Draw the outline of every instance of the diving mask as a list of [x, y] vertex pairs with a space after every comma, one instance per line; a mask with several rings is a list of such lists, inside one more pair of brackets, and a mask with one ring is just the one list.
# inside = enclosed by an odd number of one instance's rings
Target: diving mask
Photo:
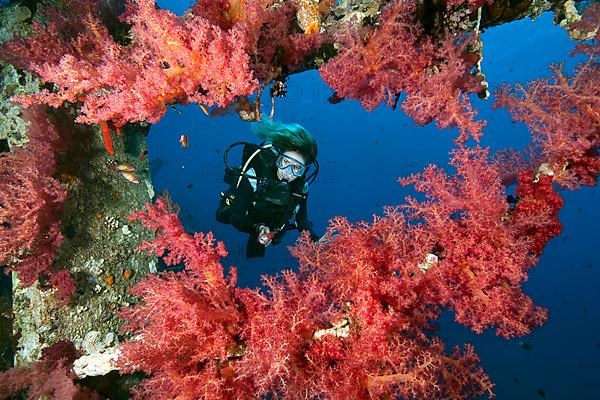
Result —
[[291, 172], [292, 175], [296, 177], [302, 177], [308, 167], [305, 164], [298, 160], [288, 155], [281, 153], [276, 160], [276, 164], [277, 168], [283, 172]]

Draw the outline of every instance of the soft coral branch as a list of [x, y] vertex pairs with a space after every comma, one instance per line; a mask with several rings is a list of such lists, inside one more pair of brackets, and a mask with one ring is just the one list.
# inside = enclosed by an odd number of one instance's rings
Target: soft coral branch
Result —
[[[509, 218], [510, 211], [499, 173], [494, 165], [488, 162], [488, 151], [481, 149], [470, 149], [460, 148], [453, 153], [452, 165], [457, 168], [457, 174], [450, 177], [440, 168], [430, 167], [420, 174], [401, 180], [402, 184], [414, 184], [416, 189], [427, 196], [424, 202], [409, 197], [406, 208], [413, 217], [424, 222], [423, 227], [437, 239], [438, 246], [437, 255], [444, 257], [431, 272], [437, 279], [434, 288], [442, 303], [451, 306], [456, 312], [458, 321], [471, 327], [477, 332], [494, 325], [498, 326], [498, 333], [506, 337], [519, 336], [530, 332], [532, 326], [540, 325], [545, 319], [545, 310], [533, 305], [531, 299], [522, 292], [521, 284], [527, 279], [527, 272], [537, 261], [540, 249], [535, 243], [533, 232], [525, 235], [522, 228]], [[542, 229], [556, 226], [556, 213], [531, 213], [531, 223], [535, 223]], [[548, 228], [555, 234], [555, 230]]]
[[0, 399], [24, 398], [22, 394], [27, 393], [27, 399], [37, 399], [44, 398], [53, 399], [94, 400], [100, 398], [93, 392], [74, 383], [76, 377], [72, 371], [73, 361], [79, 356], [71, 342], [61, 341], [43, 349], [41, 359], [26, 366], [16, 367], [4, 372], [0, 372]]
[[98, 0], [69, 0], [65, 7], [75, 15], [47, 7], [48, 25], [33, 24], [33, 33], [28, 39], [16, 39], [5, 45], [0, 57], [33, 71], [45, 82], [54, 83], [54, 90], [46, 89], [37, 94], [18, 96], [17, 100], [25, 106], [42, 103], [57, 107], [66, 102], [81, 104], [78, 123], [101, 124], [107, 150], [111, 149], [107, 126], [121, 127], [126, 123], [144, 121], [154, 124], [161, 118], [169, 104], [195, 102], [210, 106], [225, 107], [237, 97], [251, 95], [259, 86], [259, 80], [266, 85], [271, 79], [285, 79], [285, 70], [292, 70], [302, 64], [303, 57], [324, 42], [319, 32], [308, 36], [300, 33], [295, 22], [295, 7], [292, 3], [280, 4], [272, 0], [249, 2], [200, 2], [181, 17], [157, 8], [153, 0], [130, 0], [126, 2], [126, 12], [119, 17], [129, 28], [128, 36], [115, 40], [98, 15]]
[[[539, 163], [546, 163], [555, 182], [565, 187], [576, 188], [582, 185], [595, 185], [600, 171], [600, 159], [597, 152], [600, 146], [600, 68], [598, 63], [597, 41], [580, 50], [587, 54], [587, 60], [578, 65], [573, 76], [566, 75], [560, 65], [552, 66], [553, 78], [535, 80], [525, 87], [518, 85], [512, 87], [507, 85], [498, 90], [495, 107], [506, 107], [514, 119], [525, 123], [531, 132], [539, 155], [537, 159]], [[537, 170], [539, 164], [531, 167]]]
[[384, 7], [377, 28], [352, 28], [338, 35], [337, 40], [342, 48], [338, 55], [320, 67], [319, 71], [323, 79], [339, 97], [358, 99], [366, 110], [372, 110], [385, 101], [389, 106], [395, 103], [402, 92], [407, 94], [401, 108], [419, 124], [437, 121], [439, 128], [458, 127], [460, 131], [457, 141], [463, 142], [471, 136], [478, 140], [485, 122], [474, 120], [475, 114], [465, 93], [480, 90], [477, 84], [480, 79], [469, 74], [473, 63], [468, 63], [463, 56], [471, 40], [478, 40], [477, 36], [456, 38], [451, 35], [437, 43], [425, 34], [420, 24], [416, 19], [416, 3], [409, 1], [392, 1]]
[[[244, 43], [244, 33], [239, 29], [224, 30], [202, 18], [187, 14], [181, 18], [168, 11], [157, 9], [153, 0], [133, 0], [127, 3], [127, 10], [122, 18], [130, 25], [131, 43], [124, 45], [115, 41], [98, 16], [96, 0], [72, 0], [68, 4], [70, 10], [77, 14], [66, 17], [66, 13], [53, 10], [47, 27], [33, 25], [34, 34], [28, 39], [18, 39], [6, 45], [2, 57], [24, 65], [38, 74], [44, 82], [54, 82], [57, 91], [46, 90], [41, 93], [16, 98], [24, 105], [44, 103], [57, 107], [66, 102], [82, 102], [81, 114], [76, 120], [81, 123], [96, 124], [109, 121], [116, 126], [138, 121], [157, 122], [165, 112], [167, 104], [174, 103], [200, 102], [209, 105], [225, 106], [237, 96], [251, 94], [257, 86], [249, 67], [249, 57], [240, 44]], [[48, 61], [42, 59], [44, 46], [37, 46], [46, 42], [55, 56]], [[67, 23], [67, 19], [78, 19], [79, 23]]]
[[131, 219], [139, 221], [157, 234], [156, 238], [141, 245], [139, 250], [152, 252], [163, 257], [168, 264], [184, 263], [186, 268], [181, 274], [165, 273], [161, 277], [149, 276], [132, 289], [132, 293], [140, 297], [143, 302], [123, 312], [122, 316], [129, 321], [123, 331], [140, 335], [140, 339], [135, 339], [123, 346], [122, 368], [126, 371], [141, 370], [159, 375], [142, 384], [137, 390], [138, 397], [149, 395], [157, 399], [172, 398], [178, 394], [185, 398], [203, 398], [212, 399], [227, 398], [219, 383], [221, 372], [238, 344], [239, 324], [244, 318], [243, 311], [235, 301], [233, 288], [236, 278], [236, 271], [232, 269], [230, 279], [226, 280], [219, 259], [227, 254], [221, 241], [215, 245], [211, 234], [199, 234], [191, 235], [185, 232], [169, 200], [159, 199], [155, 205], [147, 205], [146, 210], [132, 214]]
[[63, 138], [56, 126], [50, 121], [43, 108], [37, 107], [29, 110], [23, 117], [30, 122], [29, 135], [30, 141], [26, 148], [18, 148], [14, 152], [0, 154], [0, 233], [0, 265], [8, 265], [10, 269], [16, 272], [23, 286], [27, 287], [31, 285], [41, 276], [48, 278], [53, 287], [60, 289], [55, 293], [58, 299], [65, 302], [75, 290], [75, 282], [68, 272], [53, 270], [52, 265], [56, 252], [62, 240], [62, 235], [59, 228], [66, 191], [53, 176], [56, 168], [55, 152], [61, 147]]
[[[393, 275], [384, 267], [400, 246], [401, 235], [385, 229], [394, 226], [381, 223], [378, 231], [370, 232], [367, 225], [357, 229], [351, 227], [327, 247], [311, 243], [306, 236], [294, 253], [308, 255], [310, 251], [322, 251], [322, 258], [304, 266], [300, 273], [284, 272], [280, 278], [265, 278], [267, 291], [234, 288], [234, 280], [224, 281], [219, 258], [226, 254], [205, 235], [195, 236], [204, 239], [195, 241], [183, 229], [173, 209], [162, 200], [132, 216], [157, 233], [157, 238], [142, 245], [143, 249], [165, 256], [167, 263], [184, 262], [187, 267], [180, 273], [171, 272], [145, 279], [132, 291], [140, 297], [140, 303], [121, 314], [129, 322], [124, 330], [132, 335], [132, 340], [125, 344], [121, 363], [125, 371], [142, 370], [151, 376], [136, 389], [136, 398], [172, 398], [243, 399], [264, 395], [276, 395], [291, 399], [322, 398], [339, 400], [351, 398], [377, 398], [383, 395], [419, 398], [444, 398], [449, 392], [466, 396], [486, 393], [491, 387], [489, 379], [477, 364], [475, 355], [468, 350], [445, 356], [443, 344], [437, 339], [429, 339], [421, 330], [427, 326], [427, 316], [434, 317], [437, 313], [427, 311], [430, 305], [419, 304], [420, 295], [412, 290], [419, 287], [418, 279], [404, 285], [384, 283]], [[363, 243], [364, 234], [382, 237], [376, 250], [368, 248], [373, 242]], [[344, 247], [344, 240], [352, 241], [353, 247]], [[329, 328], [338, 325], [337, 333]], [[399, 224], [402, 220], [396, 219], [391, 224]]]

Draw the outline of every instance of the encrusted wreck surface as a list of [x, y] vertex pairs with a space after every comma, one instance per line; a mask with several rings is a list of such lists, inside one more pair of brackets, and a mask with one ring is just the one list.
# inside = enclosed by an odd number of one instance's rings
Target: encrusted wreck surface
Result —
[[[146, 157], [145, 128], [130, 128], [124, 137], [126, 142], [116, 141], [116, 157], [109, 157], [103, 147], [100, 135], [90, 127], [74, 126], [69, 150], [63, 155], [59, 173], [60, 180], [67, 187], [69, 195], [64, 207], [63, 226], [64, 239], [55, 259], [55, 267], [68, 269], [74, 276], [77, 282], [77, 290], [70, 304], [66, 306], [56, 303], [50, 290], [40, 290], [40, 283], [27, 288], [19, 287], [15, 277], [13, 304], [15, 318], [14, 331], [18, 338], [16, 357], [17, 364], [37, 359], [42, 347], [66, 338], [80, 345], [89, 331], [98, 331], [103, 337], [111, 332], [117, 334], [122, 323], [114, 314], [122, 306], [131, 304], [134, 300], [128, 293], [128, 288], [156, 267], [155, 261], [145, 255], [135, 253], [134, 248], [147, 236], [139, 225], [129, 223], [127, 217], [132, 211], [142, 208], [154, 195], [149, 175], [149, 165]], [[139, 183], [128, 182], [114, 167], [120, 163], [126, 163], [134, 167], [139, 178]]]

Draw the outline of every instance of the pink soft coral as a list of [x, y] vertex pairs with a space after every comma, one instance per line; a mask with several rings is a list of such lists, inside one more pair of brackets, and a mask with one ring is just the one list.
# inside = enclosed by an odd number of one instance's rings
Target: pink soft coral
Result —
[[61, 341], [43, 349], [41, 359], [26, 366], [13, 368], [4, 372], [0, 372], [0, 399], [23, 398], [22, 394], [27, 393], [27, 399], [33, 400], [42, 398], [66, 400], [94, 400], [99, 398], [95, 393], [74, 383], [75, 377], [72, 371], [72, 364], [78, 355], [72, 343], [67, 341]]
[[[426, 201], [408, 200], [407, 209], [413, 217], [424, 222], [423, 228], [436, 239], [436, 250], [428, 250], [440, 257], [439, 266], [430, 271], [433, 280], [432, 292], [439, 296], [440, 303], [450, 305], [456, 312], [458, 321], [479, 332], [492, 325], [498, 326], [498, 334], [507, 337], [519, 336], [529, 333], [532, 326], [539, 325], [546, 319], [545, 310], [533, 305], [531, 299], [522, 292], [521, 285], [527, 278], [527, 271], [536, 263], [540, 248], [532, 244], [534, 239], [517, 227], [509, 217], [510, 212], [499, 174], [494, 166], [487, 161], [488, 152], [484, 150], [461, 148], [453, 153], [452, 163], [457, 169], [457, 175], [449, 177], [442, 169], [431, 166], [422, 173], [402, 180], [403, 184], [414, 184], [416, 189], [426, 195]], [[555, 215], [537, 213], [530, 222], [542, 227], [555, 225]]]
[[337, 40], [342, 47], [338, 55], [319, 68], [320, 75], [339, 97], [358, 99], [366, 110], [374, 110], [382, 101], [392, 106], [403, 91], [407, 96], [402, 105], [403, 110], [419, 124], [425, 124], [436, 120], [441, 128], [457, 126], [461, 132], [458, 141], [463, 142], [470, 136], [479, 139], [484, 122], [474, 120], [475, 114], [465, 93], [475, 90], [474, 77], [470, 76], [469, 70], [472, 65], [466, 63], [463, 54], [469, 39], [463, 38], [459, 40], [449, 37], [436, 44], [425, 34], [415, 16], [416, 2], [398, 0], [388, 3], [380, 16], [378, 28], [351, 29], [338, 35]]
[[56, 252], [62, 240], [62, 235], [59, 228], [63, 203], [66, 197], [66, 191], [53, 176], [56, 168], [55, 152], [61, 145], [62, 136], [54, 124], [50, 121], [43, 108], [35, 106], [23, 115], [30, 122], [29, 135], [30, 141], [26, 148], [18, 148], [13, 153], [0, 153], [0, 265], [7, 265], [15, 272], [25, 287], [32, 285], [41, 275], [49, 278], [52, 286], [59, 289], [55, 294], [60, 301], [67, 301], [75, 289], [74, 280], [68, 272], [53, 270], [52, 265]]
[[[136, 389], [136, 397], [160, 399], [173, 398], [242, 399], [275, 393], [288, 399], [321, 398], [340, 400], [350, 398], [377, 398], [383, 395], [428, 398], [456, 397], [489, 393], [492, 384], [477, 363], [477, 357], [470, 348], [445, 355], [442, 341], [428, 338], [422, 331], [435, 312], [429, 312], [427, 303], [420, 304], [421, 295], [409, 289], [424, 285], [417, 279], [406, 285], [404, 292], [397, 291], [399, 279], [392, 279], [392, 286], [382, 284], [391, 277], [384, 265], [385, 255], [394, 255], [386, 244], [401, 244], [389, 230], [389, 240], [372, 252], [363, 241], [363, 229], [350, 228], [327, 247], [310, 242], [305, 235], [296, 251], [304, 265], [300, 273], [284, 272], [280, 278], [265, 278], [267, 292], [235, 288], [235, 272], [229, 280], [225, 280], [219, 258], [225, 254], [221, 243], [215, 246], [210, 235], [190, 235], [185, 233], [172, 208], [162, 200], [133, 216], [157, 233], [156, 239], [143, 245], [144, 249], [166, 256], [167, 263], [184, 262], [186, 268], [180, 273], [171, 272], [143, 280], [134, 290], [142, 302], [121, 314], [129, 322], [125, 330], [133, 336], [125, 345], [121, 363], [125, 371], [142, 370], [151, 376]], [[364, 228], [365, 234], [385, 236], [384, 224], [380, 233]], [[315, 252], [321, 252], [320, 262], [311, 257]], [[343, 244], [352, 240], [351, 252]], [[344, 255], [344, 264], [335, 261]], [[310, 258], [313, 264], [303, 263]]]
[[[66, 7], [77, 13], [76, 17], [53, 11], [47, 30], [34, 25], [34, 34], [26, 40], [17, 40], [7, 45], [3, 57], [22, 64], [39, 75], [43, 81], [55, 83], [59, 91], [53, 92], [46, 90], [39, 94], [18, 97], [21, 104], [45, 103], [57, 107], [66, 101], [83, 103], [77, 122], [92, 124], [109, 121], [118, 127], [126, 123], [139, 121], [156, 122], [166, 112], [166, 104], [194, 102], [212, 105], [226, 106], [235, 96], [251, 94], [258, 86], [249, 69], [249, 57], [240, 45], [244, 40], [244, 33], [238, 29], [224, 30], [199, 17], [188, 14], [180, 18], [168, 11], [157, 9], [153, 0], [131, 0], [122, 19], [131, 25], [132, 43], [125, 45], [115, 42], [99, 18], [95, 0], [71, 0]], [[63, 52], [46, 62], [40, 60], [40, 49], [35, 43], [51, 43], [51, 54]], [[66, 23], [66, 19], [76, 19], [81, 23]]]
[[244, 2], [231, 1], [229, 12], [220, 9], [222, 3], [198, 4], [180, 18], [168, 10], [157, 9], [153, 0], [131, 0], [126, 3], [126, 11], [120, 18], [129, 25], [129, 43], [115, 41], [99, 17], [97, 0], [69, 0], [65, 8], [77, 14], [69, 15], [54, 9], [48, 9], [49, 21], [47, 27], [37, 24], [33, 25], [33, 33], [28, 39], [17, 39], [5, 45], [0, 57], [33, 71], [45, 82], [54, 82], [56, 91], [44, 90], [40, 94], [18, 96], [17, 100], [26, 106], [41, 102], [56, 107], [66, 102], [81, 103], [81, 114], [77, 119], [78, 123], [101, 124], [110, 153], [110, 136], [106, 134], [110, 125], [118, 128], [129, 122], [157, 122], [165, 112], [167, 104], [196, 102], [210, 106], [225, 107], [237, 97], [250, 95], [257, 89], [259, 80], [267, 84], [270, 80], [284, 77], [283, 69], [297, 68], [306, 54], [324, 41], [320, 34], [304, 35], [296, 31], [294, 7], [288, 3], [274, 8], [271, 0]]
[[[129, 322], [124, 331], [141, 335], [123, 346], [122, 367], [124, 371], [141, 370], [158, 375], [140, 385], [136, 391], [137, 397], [144, 397], [151, 394], [153, 399], [169, 399], [175, 397], [217, 399], [230, 398], [224, 388], [223, 376], [227, 370], [229, 357], [235, 354], [239, 338], [240, 324], [244, 317], [244, 311], [233, 295], [237, 273], [232, 269], [229, 280], [225, 279], [219, 259], [227, 254], [222, 243], [214, 244], [212, 235], [197, 234], [193, 236], [185, 232], [177, 216], [169, 202], [161, 199], [153, 206], [147, 205], [146, 211], [133, 214], [130, 219], [139, 221], [158, 234], [155, 240], [143, 244], [139, 250], [151, 251], [165, 259], [168, 264], [185, 263], [186, 269], [181, 274], [167, 272], [160, 277], [150, 275], [131, 291], [144, 301], [121, 314]], [[248, 393], [243, 385], [238, 385], [241, 398]]]
[[517, 194], [521, 200], [513, 207], [507, 202], [497, 165], [488, 162], [488, 150], [459, 147], [453, 154], [452, 164], [458, 172], [452, 176], [435, 166], [402, 181], [427, 195], [425, 200], [409, 199], [405, 207], [386, 209], [386, 216], [355, 224], [336, 217], [329, 226], [328, 243], [313, 243], [305, 233], [291, 252], [300, 262], [300, 272], [284, 271], [280, 277], [264, 277], [266, 291], [235, 288], [235, 269], [227, 280], [219, 259], [226, 254], [221, 243], [215, 245], [211, 235], [185, 233], [172, 207], [162, 200], [133, 216], [157, 233], [155, 240], [142, 244], [142, 248], [163, 256], [168, 264], [184, 262], [185, 271], [147, 278], [134, 289], [142, 302], [123, 312], [132, 340], [125, 345], [122, 361], [126, 371], [142, 370], [151, 375], [137, 390], [137, 398], [212, 398], [241, 399], [272, 394], [291, 399], [320, 398], [331, 399], [395, 397], [412, 398], [464, 398], [486, 394], [493, 397], [491, 381], [480, 367], [472, 347], [456, 348], [448, 355], [440, 339], [430, 335], [431, 321], [438, 318], [444, 306], [455, 311], [457, 320], [477, 332], [495, 326], [503, 337], [522, 336], [544, 321], [547, 313], [522, 292], [522, 285], [545, 243], [561, 229], [556, 217], [563, 200], [553, 192], [550, 180], [522, 171]]
[[[576, 188], [582, 185], [595, 185], [600, 171], [600, 159], [597, 152], [600, 146], [600, 71], [598, 60], [598, 45], [596, 40], [589, 45], [581, 47], [581, 51], [588, 55], [587, 60], [577, 67], [572, 77], [564, 73], [561, 66], [552, 66], [553, 78], [536, 80], [524, 87], [520, 85], [504, 86], [496, 93], [497, 99], [494, 107], [507, 107], [514, 119], [525, 123], [531, 132], [538, 152], [540, 163], [545, 162], [553, 177], [554, 182], [568, 188]], [[538, 169], [539, 163], [533, 167]], [[600, 13], [596, 13], [596, 20]]]

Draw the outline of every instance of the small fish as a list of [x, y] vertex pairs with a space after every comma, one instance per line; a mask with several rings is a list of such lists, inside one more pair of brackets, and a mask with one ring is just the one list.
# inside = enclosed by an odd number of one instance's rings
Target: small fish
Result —
[[532, 351], [533, 347], [532, 343], [521, 341], [520, 340], [519, 345], [523, 350], [528, 351]]
[[139, 183], [139, 178], [135, 172], [131, 171], [120, 171], [121, 176], [123, 176], [128, 182], [135, 183]]
[[114, 166], [114, 167], [117, 171], [124, 172], [133, 172], [135, 171], [135, 167], [132, 166], [132, 165], [125, 163], [121, 163]]
[[179, 142], [182, 148], [188, 148], [189, 144], [188, 138], [187, 135], [183, 134], [182, 134], [179, 139]]
[[193, 186], [193, 184], [188, 184], [186, 187], [187, 189], [191, 189]]
[[183, 114], [181, 110], [177, 109], [175, 106], [171, 105], [169, 105], [172, 109], [180, 115]]
[[546, 397], [546, 393], [544, 389], [543, 388], [539, 388], [537, 392], [538, 396], [543, 397], [541, 398], [545, 398]]
[[337, 104], [344, 100], [344, 98], [343, 97], [339, 97], [335, 92], [333, 94], [328, 97], [327, 101], [331, 104]]
[[204, 114], [208, 116], [209, 114], [208, 108], [203, 104], [199, 103], [198, 104], [199, 108], [204, 112]]

